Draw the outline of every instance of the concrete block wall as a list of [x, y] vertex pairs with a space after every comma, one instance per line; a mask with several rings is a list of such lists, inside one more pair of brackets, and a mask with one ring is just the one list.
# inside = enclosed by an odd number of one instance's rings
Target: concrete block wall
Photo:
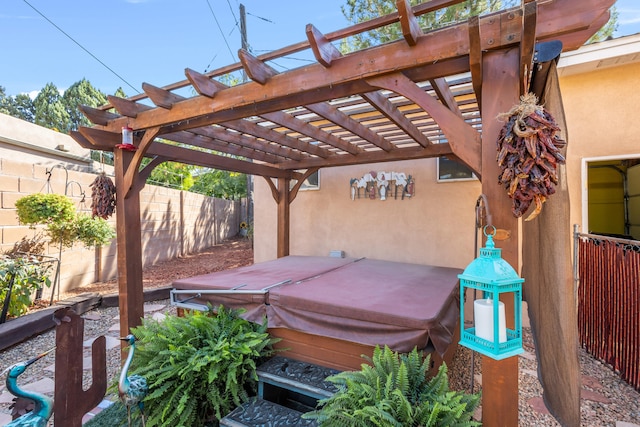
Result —
[[[202, 250], [238, 233], [241, 214], [240, 202], [216, 199], [192, 193], [148, 185], [141, 191], [141, 233], [143, 252], [143, 266], [149, 266], [159, 262]], [[20, 198], [36, 192], [66, 194], [74, 200], [77, 210], [91, 214], [91, 184], [96, 177], [94, 173], [23, 162], [2, 156], [0, 160], [0, 253], [10, 249], [24, 237], [31, 237], [42, 230], [42, 226], [34, 229], [19, 223], [14, 203]], [[61, 256], [61, 276], [59, 293], [90, 283], [109, 280], [117, 277], [116, 239], [111, 244], [98, 248], [86, 248], [79, 242], [71, 248], [63, 248]], [[59, 257], [61, 247], [52, 241], [47, 247], [47, 255]], [[115, 216], [108, 220], [115, 226]], [[84, 201], [81, 194], [84, 190], [85, 196]]]

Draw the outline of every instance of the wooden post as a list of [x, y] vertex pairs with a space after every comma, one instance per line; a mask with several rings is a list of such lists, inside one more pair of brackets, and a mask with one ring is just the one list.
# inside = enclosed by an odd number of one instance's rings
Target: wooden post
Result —
[[[519, 100], [519, 52], [518, 47], [506, 50], [492, 51], [483, 54], [482, 114], [483, 118], [482, 145], [482, 191], [486, 197], [491, 211], [493, 224], [498, 229], [507, 231], [509, 236], [506, 240], [496, 241], [496, 246], [502, 248], [502, 256], [517, 272], [519, 268], [519, 245], [518, 220], [512, 215], [511, 202], [504, 188], [498, 184], [499, 169], [496, 160], [497, 149], [496, 143], [500, 130], [504, 124], [496, 119], [498, 114], [509, 111]], [[487, 357], [482, 357], [482, 409], [483, 423], [485, 427], [507, 426], [518, 427], [518, 356], [497, 361]], [[513, 319], [513, 299], [504, 301], [508, 323]]]
[[277, 226], [277, 257], [280, 258], [289, 255], [290, 251], [290, 191], [289, 189], [291, 180], [287, 178], [278, 178], [278, 191]]
[[142, 273], [141, 225], [140, 214], [140, 187], [134, 185], [130, 191], [125, 186], [125, 175], [133, 158], [132, 152], [116, 148], [114, 152], [114, 164], [116, 196], [117, 261], [119, 292], [120, 336], [125, 336], [130, 333], [130, 329], [140, 325], [144, 313], [143, 308], [144, 298], [143, 294]]

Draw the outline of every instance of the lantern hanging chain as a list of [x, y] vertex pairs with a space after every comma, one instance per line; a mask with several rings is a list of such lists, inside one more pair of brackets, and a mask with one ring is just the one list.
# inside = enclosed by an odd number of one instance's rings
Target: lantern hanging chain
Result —
[[[474, 242], [474, 258], [478, 256], [478, 231], [479, 229], [483, 230], [491, 224], [491, 216], [486, 196], [482, 193], [476, 201], [475, 210]], [[471, 364], [470, 387], [470, 393], [473, 394], [474, 390], [475, 362], [475, 351], [471, 351]], [[477, 296], [477, 291], [474, 287], [473, 294], [473, 300], [474, 302]], [[486, 225], [483, 225], [485, 221], [486, 219]]]

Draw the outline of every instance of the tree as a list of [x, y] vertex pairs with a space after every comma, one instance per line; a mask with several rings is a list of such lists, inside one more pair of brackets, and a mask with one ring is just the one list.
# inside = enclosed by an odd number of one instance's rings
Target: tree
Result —
[[0, 113], [2, 113], [28, 121], [33, 123], [35, 119], [35, 106], [28, 94], [20, 94], [13, 97], [7, 95], [4, 87], [0, 86]]
[[189, 190], [194, 184], [194, 180], [191, 173], [193, 166], [174, 162], [166, 162], [154, 168], [147, 182], [151, 184], [158, 185], [184, 190]]
[[107, 103], [106, 95], [92, 86], [88, 79], [83, 79], [71, 85], [64, 93], [62, 97], [62, 102], [69, 117], [69, 127], [64, 131], [76, 130], [81, 126], [90, 126], [93, 124], [83, 115], [78, 106], [83, 105], [91, 107], [97, 107]]
[[39, 93], [34, 100], [35, 112], [35, 123], [41, 126], [63, 132], [67, 132], [69, 128], [70, 118], [62, 101], [62, 97], [59, 92], [58, 88], [52, 83], [48, 83]]
[[244, 174], [219, 170], [211, 170], [199, 173], [196, 177], [194, 185], [190, 190], [213, 197], [235, 200], [247, 196], [247, 176]]

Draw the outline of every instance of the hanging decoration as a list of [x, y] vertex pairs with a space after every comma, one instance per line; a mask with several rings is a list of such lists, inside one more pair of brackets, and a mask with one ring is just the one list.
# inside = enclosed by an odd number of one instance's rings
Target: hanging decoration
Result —
[[[459, 343], [464, 346], [496, 360], [514, 356], [523, 352], [522, 343], [522, 286], [524, 279], [520, 278], [513, 268], [501, 256], [501, 248], [496, 248], [493, 240], [496, 230], [494, 226], [484, 226], [484, 234], [487, 238], [485, 247], [481, 248], [479, 257], [472, 261], [458, 277], [460, 281], [460, 301], [464, 302], [467, 288], [482, 291], [482, 298], [473, 300], [473, 311], [474, 325], [469, 328], [465, 328], [465, 311], [463, 306], [460, 311], [460, 328], [461, 338]], [[508, 328], [504, 303], [500, 301], [500, 297], [507, 294], [511, 294], [514, 306], [512, 322], [513, 329]], [[492, 233], [486, 232], [491, 228]]]
[[128, 126], [122, 127], [122, 144], [116, 144], [115, 147], [128, 151], [136, 151], [137, 147], [133, 143], [133, 129]]
[[92, 211], [92, 216], [107, 219], [114, 214], [116, 203], [116, 189], [112, 180], [103, 172], [98, 175], [90, 186], [92, 190], [92, 203], [91, 207]]
[[378, 199], [383, 201], [389, 198], [398, 199], [412, 198], [415, 194], [415, 183], [413, 177], [402, 172], [371, 171], [360, 178], [352, 178], [350, 181], [350, 192], [352, 200], [363, 198], [367, 198], [373, 200]]
[[501, 171], [498, 180], [503, 185], [512, 201], [512, 214], [518, 218], [524, 215], [532, 204], [536, 207], [524, 221], [531, 221], [541, 212], [543, 203], [555, 192], [555, 187], [558, 183], [557, 165], [566, 163], [561, 151], [567, 143], [557, 135], [560, 130], [551, 114], [538, 104], [536, 96], [530, 93], [521, 97], [521, 102], [508, 112], [499, 115], [498, 119], [506, 122], [499, 135], [497, 143], [497, 162]]

